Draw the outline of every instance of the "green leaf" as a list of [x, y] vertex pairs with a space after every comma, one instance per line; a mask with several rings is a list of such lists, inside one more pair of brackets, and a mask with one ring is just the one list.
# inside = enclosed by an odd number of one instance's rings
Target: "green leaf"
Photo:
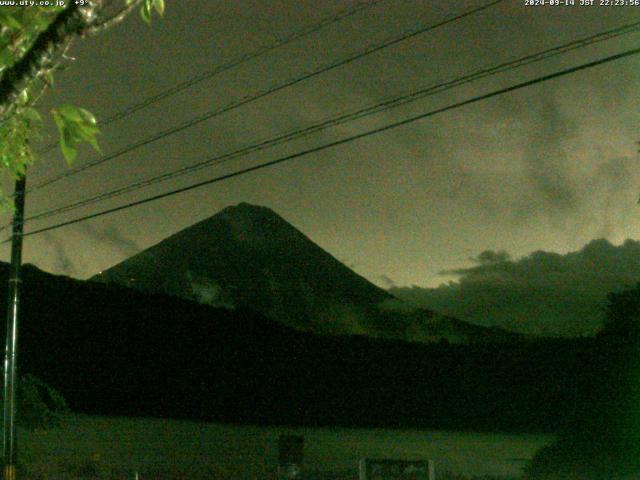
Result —
[[153, 0], [153, 6], [157, 13], [161, 16], [163, 16], [165, 8], [165, 4], [164, 0]]
[[95, 117], [92, 113], [85, 109], [81, 108], [77, 108], [77, 109], [82, 117], [85, 124], [96, 125], [96, 121]]
[[102, 150], [101, 150], [97, 141], [97, 139], [94, 134], [94, 136], [86, 139], [86, 142], [90, 144], [98, 153], [102, 153]]
[[27, 120], [35, 122], [42, 122], [42, 119], [39, 113], [35, 108], [32, 107], [28, 107], [24, 109], [24, 116]]
[[8, 14], [0, 16], [0, 25], [5, 26], [11, 29], [16, 30], [21, 30], [22, 28], [22, 24], [15, 16]]
[[84, 109], [69, 105], [64, 105], [53, 111], [54, 120], [59, 130], [61, 149], [66, 160], [69, 164], [74, 161], [77, 155], [77, 145], [83, 142], [89, 143], [96, 151], [101, 152], [96, 137], [100, 132], [96, 125], [96, 119], [92, 113]]
[[61, 150], [66, 162], [70, 165], [75, 159], [77, 155], [77, 149], [74, 147], [77, 142], [69, 128], [69, 125], [66, 118], [61, 115], [59, 111], [53, 110], [53, 117], [59, 132]]
[[10, 49], [9, 48], [5, 48], [0, 51], [0, 67], [8, 67], [12, 65], [14, 61], [14, 56]]
[[99, 134], [99, 129], [94, 126], [86, 124], [74, 124], [72, 131], [74, 132], [74, 136], [76, 136], [81, 139], [86, 140], [92, 137], [95, 137], [98, 132]]
[[146, 22], [146, 23], [150, 25], [151, 23], [151, 1], [153, 0], [145, 0], [145, 1], [141, 8], [140, 12], [142, 20]]
[[83, 122], [84, 118], [80, 108], [71, 105], [65, 104], [58, 107], [57, 110], [61, 116], [74, 122]]
[[55, 123], [61, 135], [63, 130], [64, 129], [65, 123], [64, 119], [62, 118], [57, 110], [52, 110], [53, 118]]
[[54, 79], [53, 75], [51, 71], [46, 71], [48, 72], [43, 73], [43, 79], [45, 82], [49, 87], [53, 87], [54, 83]]
[[47, 17], [43, 15], [39, 14], [41, 15], [36, 15], [32, 18], [38, 30], [42, 30], [46, 29], [49, 25], [49, 21]]
[[77, 148], [72, 144], [73, 142], [68, 130], [65, 129], [62, 133], [60, 140], [60, 144], [63, 155], [68, 165], [71, 165], [77, 157]]
[[73, 129], [71, 129], [73, 139], [77, 139], [77, 143], [84, 141], [92, 145], [95, 150], [99, 152], [101, 151], [98, 145], [96, 136], [99, 132], [98, 128], [94, 126], [86, 124], [75, 124]]
[[29, 89], [25, 87], [20, 93], [18, 97], [18, 102], [22, 104], [22, 105], [26, 105], [28, 103], [29, 99]]

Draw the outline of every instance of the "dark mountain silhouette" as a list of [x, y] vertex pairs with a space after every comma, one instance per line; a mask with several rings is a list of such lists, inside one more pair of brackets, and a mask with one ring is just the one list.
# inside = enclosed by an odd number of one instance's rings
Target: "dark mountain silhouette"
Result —
[[473, 325], [420, 308], [411, 307], [348, 268], [268, 208], [242, 203], [225, 209], [208, 219], [189, 227], [94, 277], [93, 280], [133, 287], [146, 292], [167, 294], [214, 306], [251, 308], [278, 322], [301, 329], [334, 334], [358, 334], [425, 341], [447, 340], [453, 342], [481, 341], [513, 338], [508, 332]]
[[[588, 398], [591, 384], [602, 381], [602, 371], [594, 369], [593, 340], [518, 340], [511, 343], [463, 345], [413, 343], [351, 335], [319, 335], [290, 328], [249, 309], [213, 307], [162, 294], [150, 294], [117, 285], [83, 281], [47, 274], [28, 265], [24, 270], [19, 342], [20, 372], [34, 374], [64, 394], [72, 410], [91, 414], [149, 416], [264, 424], [372, 426], [392, 426], [458, 429], [554, 431], [562, 425], [581, 399]], [[7, 285], [8, 265], [0, 262], [0, 285]], [[0, 311], [6, 311], [6, 295], [0, 295]], [[615, 382], [604, 382], [607, 389]]]

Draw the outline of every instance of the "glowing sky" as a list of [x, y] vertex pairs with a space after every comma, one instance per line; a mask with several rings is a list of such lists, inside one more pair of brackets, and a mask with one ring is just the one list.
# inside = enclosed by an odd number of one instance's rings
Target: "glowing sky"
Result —
[[[640, 237], [640, 173], [635, 142], [640, 139], [639, 57], [632, 57], [502, 96], [268, 169], [122, 212], [26, 239], [24, 260], [49, 271], [86, 278], [188, 226], [240, 201], [268, 206], [346, 264], [376, 284], [435, 286], [451, 278], [437, 272], [471, 265], [468, 259], [485, 250], [506, 250], [516, 259], [538, 249], [562, 253], [577, 250], [594, 238], [606, 238], [616, 244]], [[640, 7], [527, 7], [522, 0], [509, 0], [500, 5], [382, 51], [111, 161], [31, 194], [27, 201], [28, 215], [192, 163], [390, 96], [436, 83], [640, 19]], [[285, 1], [267, 0], [213, 1], [168, 1], [165, 18], [148, 27], [137, 17], [100, 36], [76, 41], [69, 54], [77, 59], [59, 74], [45, 107], [67, 102], [86, 107], [102, 119], [135, 102], [348, 7], [346, 1]], [[344, 56], [418, 25], [431, 23], [484, 2], [428, 0], [417, 1], [383, 0], [373, 7], [293, 44], [211, 79], [103, 129], [101, 144], [104, 153]], [[458, 88], [370, 118], [55, 218], [59, 221], [188, 184], [261, 161], [268, 160], [515, 83], [640, 45], [637, 32]], [[36, 183], [66, 168], [58, 152], [44, 157], [30, 172], [29, 183]], [[97, 158], [98, 153], [83, 149], [78, 164]], [[51, 220], [30, 223], [27, 230], [55, 223]], [[2, 259], [9, 259], [5, 244]]]

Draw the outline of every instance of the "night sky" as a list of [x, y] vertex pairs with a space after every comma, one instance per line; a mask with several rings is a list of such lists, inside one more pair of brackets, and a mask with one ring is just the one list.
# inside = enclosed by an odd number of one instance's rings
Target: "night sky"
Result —
[[[235, 179], [27, 239], [24, 260], [52, 272], [85, 279], [223, 208], [243, 201], [272, 208], [333, 255], [379, 286], [435, 286], [459, 276], [450, 270], [473, 267], [473, 258], [486, 250], [505, 251], [516, 259], [538, 250], [561, 253], [577, 251], [593, 239], [605, 238], [614, 244], [640, 237], [640, 174], [636, 143], [640, 138], [639, 58], [635, 56], [514, 92]], [[169, 137], [28, 195], [28, 215], [193, 163], [376, 102], [380, 99], [437, 83], [640, 19], [640, 7], [524, 6], [524, 0], [509, 0], [478, 14], [421, 35]], [[56, 76], [55, 89], [45, 98], [44, 109], [66, 102], [85, 107], [102, 119], [138, 101], [347, 8], [352, 2], [272, 0], [214, 1], [168, 1], [165, 16], [147, 27], [136, 14], [106, 34], [76, 41], [68, 55], [77, 59]], [[376, 5], [307, 37], [199, 84], [103, 129], [100, 144], [105, 153], [345, 56], [409, 29], [437, 21], [479, 5], [479, 1], [380, 0]], [[396, 109], [76, 211], [26, 226], [28, 231], [298, 151], [548, 73], [639, 46], [640, 37], [633, 33], [457, 88]], [[27, 184], [35, 184], [66, 169], [58, 150], [41, 158], [30, 174]], [[100, 156], [88, 147], [81, 150], [77, 165]], [[1, 258], [8, 261], [8, 247], [3, 245]]]

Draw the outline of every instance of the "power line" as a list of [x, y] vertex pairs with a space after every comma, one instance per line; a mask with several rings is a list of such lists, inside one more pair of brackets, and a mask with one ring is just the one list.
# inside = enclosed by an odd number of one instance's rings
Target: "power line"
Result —
[[[242, 55], [212, 69], [199, 74], [147, 98], [97, 122], [101, 126], [107, 125], [131, 115], [138, 111], [187, 89], [203, 81], [214, 77], [242, 64], [257, 58], [263, 55], [321, 30], [348, 17], [352, 16], [359, 12], [373, 7], [384, 0], [371, 0], [367, 2], [357, 4], [351, 8], [341, 10], [336, 14], [323, 19], [317, 23], [306, 27], [285, 37], [278, 39], [273, 43], [261, 46], [251, 52]], [[47, 153], [56, 147], [57, 143], [52, 143], [38, 153]]]
[[358, 134], [270, 161], [180, 188], [91, 214], [26, 233], [22, 236], [30, 236], [123, 210], [205, 186], [269, 167], [344, 144], [393, 129], [426, 118], [523, 88], [610, 62], [635, 55], [640, 54], [640, 47], [617, 54], [556, 72], [478, 96], [444, 107], [421, 114]]
[[364, 57], [419, 35], [462, 19], [473, 14], [480, 12], [505, 1], [506, 0], [494, 0], [479, 7], [474, 8], [434, 24], [412, 30], [378, 44], [371, 45], [355, 54], [296, 77], [257, 93], [243, 98], [226, 106], [205, 113], [195, 117], [179, 125], [154, 134], [147, 138], [128, 145], [112, 153], [81, 166], [75, 168], [35, 185], [27, 193], [38, 190], [58, 181], [72, 176], [116, 158], [137, 149], [215, 117], [248, 104], [295, 85], [309, 79], [360, 59]]
[[228, 153], [222, 154], [195, 164], [142, 180], [69, 204], [43, 211], [26, 218], [25, 222], [46, 218], [122, 195], [148, 186], [175, 178], [271, 147], [339, 125], [412, 102], [430, 95], [436, 94], [473, 81], [566, 53], [570, 51], [632, 32], [640, 30], [640, 22], [635, 22], [538, 52], [488, 68], [485, 68], [455, 79], [405, 94], [389, 97], [371, 106], [352, 112], [335, 116], [318, 123], [277, 136]]
[[370, 0], [369, 2], [358, 4], [353, 8], [340, 11], [336, 15], [327, 18], [315, 24], [277, 41], [270, 45], [263, 46], [252, 52], [241, 56], [237, 59], [233, 60], [210, 71], [205, 72], [149, 98], [137, 104], [135, 104], [105, 119], [100, 123], [107, 124], [119, 120], [136, 112], [148, 106], [178, 93], [198, 83], [218, 75], [245, 62], [252, 60], [304, 37], [317, 32], [332, 24], [336, 23], [359, 12], [373, 7], [383, 0]]

